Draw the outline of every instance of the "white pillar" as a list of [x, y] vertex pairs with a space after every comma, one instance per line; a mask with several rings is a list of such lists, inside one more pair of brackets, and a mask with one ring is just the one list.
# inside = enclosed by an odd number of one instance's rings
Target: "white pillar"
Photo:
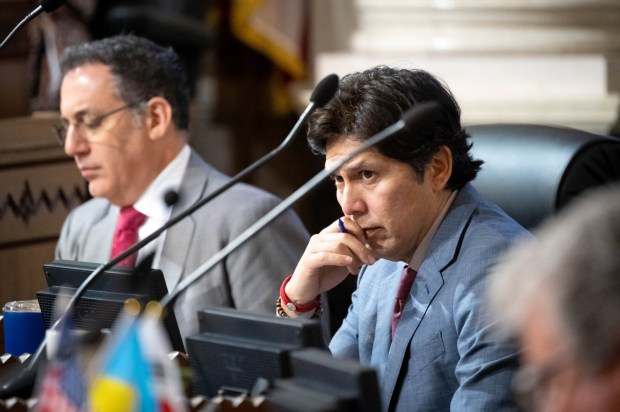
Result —
[[[317, 52], [315, 64], [316, 79], [333, 72], [341, 75], [380, 64], [384, 64], [425, 69], [442, 78], [453, 91], [462, 107], [464, 124], [507, 122], [557, 124], [606, 133], [617, 117], [620, 104], [620, 75], [611, 69], [620, 67], [620, 0], [355, 0], [350, 5], [350, 17], [354, 23], [345, 47], [339, 50], [325, 47], [330, 52]], [[321, 7], [331, 7], [326, 3], [319, 3]]]

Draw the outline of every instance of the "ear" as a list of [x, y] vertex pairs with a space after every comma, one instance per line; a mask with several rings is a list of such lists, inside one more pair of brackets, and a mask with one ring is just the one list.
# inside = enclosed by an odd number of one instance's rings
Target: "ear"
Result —
[[152, 140], [157, 140], [165, 136], [172, 126], [172, 109], [168, 101], [162, 97], [153, 97], [147, 102], [146, 117], [146, 124], [149, 137]]
[[450, 149], [446, 146], [441, 146], [430, 162], [428, 173], [429, 173], [428, 178], [430, 178], [433, 190], [437, 191], [444, 190], [449, 179], [452, 173], [452, 154]]

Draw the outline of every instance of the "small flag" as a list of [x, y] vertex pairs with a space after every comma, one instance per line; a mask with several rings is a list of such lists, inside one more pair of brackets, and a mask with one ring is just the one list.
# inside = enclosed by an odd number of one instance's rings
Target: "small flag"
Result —
[[148, 302], [144, 315], [140, 319], [139, 337], [144, 354], [151, 366], [153, 390], [157, 398], [159, 412], [185, 412], [187, 409], [180, 371], [177, 363], [169, 358], [172, 348], [167, 334], [161, 324], [162, 308], [158, 302]]
[[157, 302], [150, 302], [144, 315], [139, 318], [140, 304], [134, 300], [129, 300], [125, 306], [125, 313], [121, 314], [111, 338], [102, 350], [100, 371], [92, 383], [90, 394], [90, 407], [93, 412], [105, 411], [128, 412], [186, 412], [187, 408], [179, 368], [167, 355], [172, 351], [169, 339], [161, 324], [162, 307]]
[[125, 310], [119, 317], [116, 323], [112, 334], [102, 349], [100, 361], [100, 370], [93, 380], [89, 396], [91, 411], [96, 412], [112, 411], [123, 412], [150, 412], [157, 411], [157, 402], [153, 388], [151, 367], [142, 350], [139, 337], [140, 323], [138, 316], [140, 309], [140, 303], [134, 300], [129, 300], [125, 306]]
[[58, 411], [75, 412], [85, 411], [87, 403], [87, 387], [83, 367], [77, 356], [78, 346], [69, 326], [68, 316], [64, 316], [59, 325], [60, 335], [59, 349], [43, 371], [42, 377], [38, 385], [37, 396], [38, 400], [36, 410], [43, 412], [54, 412]]

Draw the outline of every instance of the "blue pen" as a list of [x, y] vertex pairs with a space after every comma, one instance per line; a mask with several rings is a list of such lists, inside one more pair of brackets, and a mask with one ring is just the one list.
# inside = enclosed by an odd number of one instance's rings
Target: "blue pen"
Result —
[[345, 226], [341, 218], [338, 219], [338, 223], [339, 231], [342, 233], [347, 233], [346, 227]]

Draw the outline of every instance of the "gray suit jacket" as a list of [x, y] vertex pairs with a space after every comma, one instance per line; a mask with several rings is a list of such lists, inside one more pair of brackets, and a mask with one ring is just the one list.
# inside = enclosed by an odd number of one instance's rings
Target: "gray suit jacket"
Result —
[[489, 268], [506, 249], [520, 237], [529, 236], [525, 230], [496, 206], [482, 198], [471, 185], [466, 185], [458, 194], [432, 241], [426, 257], [419, 271], [393, 340], [389, 337], [391, 313], [403, 263], [383, 260], [362, 269], [349, 313], [331, 342], [330, 349], [335, 356], [354, 358], [377, 369], [384, 411], [498, 411], [513, 410], [510, 391], [511, 378], [517, 366], [517, 356], [514, 348], [499, 344], [490, 333], [491, 322], [485, 311], [484, 285]]
[[[197, 311], [206, 306], [224, 306], [273, 315], [280, 285], [284, 277], [292, 273], [307, 244], [309, 236], [301, 221], [293, 211], [287, 211], [251, 240], [233, 253], [198, 281], [179, 297], [174, 308], [181, 333], [184, 338], [198, 331]], [[191, 273], [281, 201], [274, 196], [255, 187], [244, 184], [237, 184], [168, 230], [165, 236], [159, 267], [164, 273], [169, 291], [181, 278]], [[119, 209], [104, 199], [92, 199], [71, 212], [64, 223], [56, 249], [56, 258], [99, 263], [109, 261], [113, 234]], [[230, 180], [204, 161], [193, 151], [179, 193], [180, 199], [171, 212], [174, 216]]]

